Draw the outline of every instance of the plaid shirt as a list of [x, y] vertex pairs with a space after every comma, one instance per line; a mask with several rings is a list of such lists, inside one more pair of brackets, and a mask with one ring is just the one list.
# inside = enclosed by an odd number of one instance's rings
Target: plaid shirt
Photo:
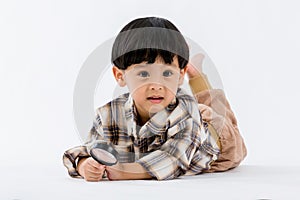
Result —
[[142, 165], [150, 175], [160, 180], [172, 179], [185, 174], [188, 175], [198, 174], [210, 168], [211, 163], [217, 159], [220, 152], [217, 136], [210, 125], [202, 120], [198, 109], [198, 105], [194, 98], [186, 93], [182, 89], [178, 89], [176, 100], [167, 107], [153, 116], [141, 127], [136, 124], [136, 113], [133, 100], [129, 94], [124, 94], [96, 110], [96, 116], [87, 141], [83, 146], [73, 148], [65, 152], [63, 161], [69, 172], [72, 177], [81, 177], [76, 170], [76, 160], [81, 157], [89, 156], [89, 146], [98, 140], [105, 141], [113, 145], [120, 155], [119, 162], [123, 163], [136, 162]]

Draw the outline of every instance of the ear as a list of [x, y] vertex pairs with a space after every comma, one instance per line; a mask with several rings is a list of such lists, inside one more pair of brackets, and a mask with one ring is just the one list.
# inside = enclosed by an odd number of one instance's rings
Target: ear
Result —
[[181, 69], [180, 70], [179, 84], [180, 85], [182, 85], [184, 80], [185, 73], [187, 72], [188, 67], [186, 66], [185, 68]]
[[118, 68], [115, 66], [114, 65], [112, 69], [113, 73], [113, 74], [116, 80], [120, 87], [124, 87], [126, 84], [124, 77], [124, 70], [122, 70]]

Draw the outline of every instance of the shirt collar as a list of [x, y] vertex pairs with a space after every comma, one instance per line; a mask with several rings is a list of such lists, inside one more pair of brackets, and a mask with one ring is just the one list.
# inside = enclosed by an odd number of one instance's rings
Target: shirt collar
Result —
[[[165, 133], [168, 128], [174, 126], [188, 116], [192, 118], [200, 123], [200, 118], [201, 118], [196, 101], [193, 97], [189, 95], [182, 89], [178, 88], [176, 98], [164, 109], [155, 114], [140, 128], [139, 137], [149, 137], [151, 136]], [[133, 99], [130, 93], [128, 99], [125, 104], [125, 118], [126, 116], [128, 134], [137, 137], [136, 129], [137, 123], [137, 114]]]

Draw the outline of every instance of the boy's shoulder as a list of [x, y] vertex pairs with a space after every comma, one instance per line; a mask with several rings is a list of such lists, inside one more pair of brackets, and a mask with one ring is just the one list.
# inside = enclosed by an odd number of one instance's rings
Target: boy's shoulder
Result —
[[125, 116], [126, 110], [125, 105], [129, 98], [129, 94], [127, 93], [121, 95], [109, 102], [104, 105], [97, 108], [95, 112], [97, 120], [100, 121], [101, 121], [102, 126], [107, 127], [112, 125], [113, 124], [117, 123], [118, 125], [122, 124], [124, 125], [126, 121], [123, 121], [127, 118]]

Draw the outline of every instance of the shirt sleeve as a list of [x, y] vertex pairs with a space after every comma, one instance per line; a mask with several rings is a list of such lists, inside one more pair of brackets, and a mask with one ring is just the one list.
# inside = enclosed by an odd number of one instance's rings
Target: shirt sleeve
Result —
[[77, 170], [77, 166], [78, 162], [81, 158], [90, 157], [88, 150], [88, 146], [92, 143], [97, 140], [102, 140], [103, 138], [102, 124], [101, 122], [100, 115], [97, 113], [93, 122], [93, 126], [89, 132], [88, 137], [84, 145], [80, 146], [74, 147], [64, 152], [63, 159], [63, 163], [64, 165], [67, 169], [70, 176], [74, 178], [82, 178], [78, 172]]
[[[173, 179], [178, 177], [184, 174], [189, 168], [192, 160], [195, 153], [200, 147], [201, 143], [200, 138], [200, 128], [198, 124], [193, 121], [190, 117], [189, 119], [185, 120], [185, 124], [184, 128], [171, 137], [163, 144], [159, 150], [154, 151], [138, 160], [137, 163], [141, 164], [147, 171], [151, 176], [155, 177], [159, 180], [164, 180]], [[204, 153], [201, 158], [204, 163], [204, 168], [208, 168], [210, 163], [212, 162], [213, 156], [207, 153]], [[181, 125], [178, 127], [182, 127]]]

